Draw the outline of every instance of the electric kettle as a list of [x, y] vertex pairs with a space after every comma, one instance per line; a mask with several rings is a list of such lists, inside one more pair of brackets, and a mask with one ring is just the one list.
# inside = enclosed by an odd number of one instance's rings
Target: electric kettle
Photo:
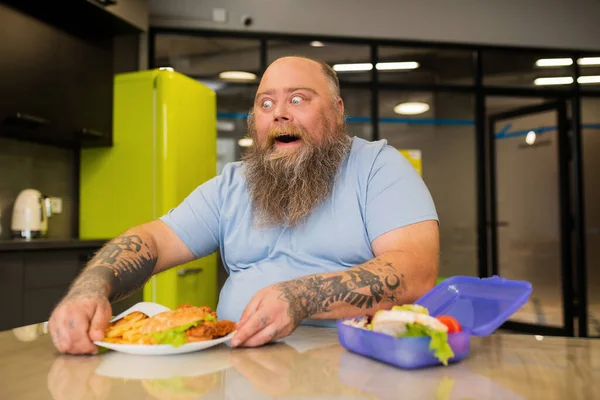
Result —
[[51, 202], [49, 197], [34, 189], [27, 189], [20, 192], [15, 202], [12, 215], [11, 232], [12, 239], [32, 239], [46, 237], [48, 232], [48, 220], [51, 216]]

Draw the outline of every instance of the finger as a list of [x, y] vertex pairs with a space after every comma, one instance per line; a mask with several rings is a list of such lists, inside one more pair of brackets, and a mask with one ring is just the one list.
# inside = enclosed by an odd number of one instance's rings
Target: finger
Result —
[[68, 353], [75, 354], [82, 354], [93, 353], [97, 347], [89, 340], [88, 332], [90, 324], [90, 319], [86, 313], [80, 312], [75, 313], [71, 313], [66, 323], [70, 340], [70, 345], [68, 349]]
[[92, 340], [100, 341], [104, 339], [106, 329], [108, 326], [112, 310], [109, 303], [104, 303], [98, 306], [97, 306], [94, 314], [92, 318], [90, 329], [89, 336]]
[[67, 337], [65, 337], [64, 330], [65, 329], [61, 329], [56, 322], [52, 328], [51, 328], [50, 332], [53, 344], [54, 344], [58, 351], [62, 353], [66, 353], [70, 343]]
[[271, 323], [271, 318], [268, 314], [267, 316], [264, 311], [260, 312], [258, 311], [251, 315], [245, 324], [238, 329], [234, 337], [232, 338], [231, 343], [234, 348], [242, 344], [248, 339], [264, 328]]
[[251, 300], [245, 308], [239, 321], [236, 326], [236, 329], [240, 329], [257, 310], [261, 300], [262, 300], [262, 296], [258, 292]]
[[255, 347], [263, 345], [268, 343], [274, 340], [279, 334], [275, 324], [270, 324], [242, 343], [241, 346], [248, 347]]
[[59, 352], [64, 353], [67, 351], [70, 345], [70, 340], [67, 334], [66, 325], [63, 323], [64, 319], [61, 311], [54, 315], [49, 322], [49, 329], [52, 341], [55, 346]]

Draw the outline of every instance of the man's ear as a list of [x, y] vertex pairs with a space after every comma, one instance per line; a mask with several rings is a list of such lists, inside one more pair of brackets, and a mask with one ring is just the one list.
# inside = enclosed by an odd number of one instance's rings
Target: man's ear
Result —
[[339, 114], [343, 119], [344, 113], [344, 105], [343, 101], [341, 97], [338, 97], [336, 103]]

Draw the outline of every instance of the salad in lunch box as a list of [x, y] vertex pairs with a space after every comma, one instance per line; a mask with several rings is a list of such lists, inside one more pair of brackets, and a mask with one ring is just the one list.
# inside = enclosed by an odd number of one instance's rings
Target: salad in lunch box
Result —
[[414, 304], [406, 304], [408, 305], [396, 306], [389, 310], [383, 310], [377, 311], [373, 317], [355, 318], [344, 321], [344, 324], [397, 337], [416, 337], [429, 336], [431, 339], [429, 348], [433, 353], [444, 365], [448, 365], [448, 360], [454, 357], [454, 353], [448, 342], [448, 334], [461, 332], [462, 328], [456, 319], [450, 316], [445, 315], [437, 317], [430, 316], [426, 307]]

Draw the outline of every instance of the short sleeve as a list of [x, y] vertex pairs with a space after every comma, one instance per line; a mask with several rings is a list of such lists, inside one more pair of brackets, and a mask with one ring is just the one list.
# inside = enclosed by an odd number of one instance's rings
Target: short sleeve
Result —
[[219, 248], [219, 181], [220, 177], [217, 176], [199, 186], [178, 205], [159, 219], [165, 222], [195, 255], [200, 258], [213, 253]]
[[439, 220], [432, 197], [422, 178], [404, 156], [395, 148], [386, 145], [381, 149], [374, 162], [368, 179], [366, 202], [366, 224], [367, 232], [370, 242], [385, 233], [400, 227], [427, 220]]

